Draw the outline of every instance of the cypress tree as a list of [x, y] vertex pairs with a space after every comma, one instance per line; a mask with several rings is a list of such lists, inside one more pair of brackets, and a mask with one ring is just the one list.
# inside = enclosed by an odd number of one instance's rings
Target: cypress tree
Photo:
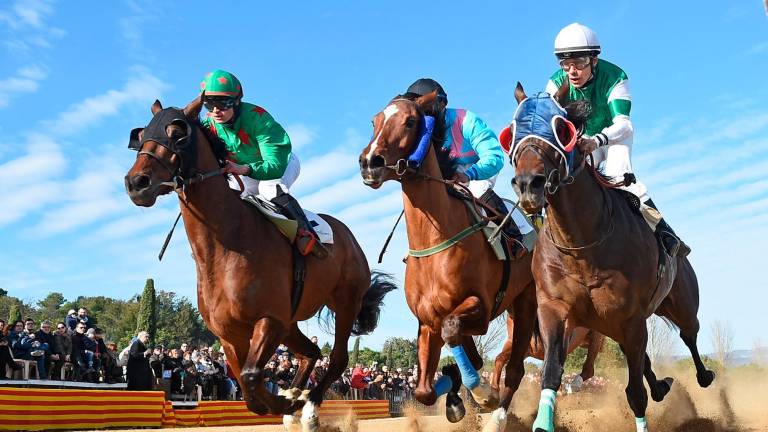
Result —
[[360, 338], [358, 335], [355, 339], [355, 341], [352, 352], [350, 358], [350, 364], [354, 366], [358, 363], [359, 352]]
[[7, 326], [12, 327], [15, 322], [16, 321], [21, 320], [21, 312], [18, 306], [15, 302], [10, 305], [9, 312], [8, 321]]
[[144, 290], [141, 296], [138, 315], [137, 316], [137, 327], [136, 332], [147, 331], [149, 335], [150, 340], [154, 340], [156, 329], [156, 297], [153, 279], [149, 278], [146, 282]]

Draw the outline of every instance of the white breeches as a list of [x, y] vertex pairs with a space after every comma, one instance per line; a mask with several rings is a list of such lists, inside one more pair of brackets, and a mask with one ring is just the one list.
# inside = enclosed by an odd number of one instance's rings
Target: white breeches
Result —
[[[494, 176], [487, 179], [481, 180], [472, 180], [466, 185], [474, 197], [479, 198], [488, 190], [493, 188], [495, 184], [498, 174]], [[457, 167], [457, 171], [464, 173], [471, 165], [467, 165], [466, 167], [462, 166]]]
[[[604, 162], [603, 172], [608, 176], [612, 177], [616, 181], [622, 181], [625, 173], [629, 173], [633, 172], [631, 164], [631, 144], [619, 143], [597, 148], [592, 154], [596, 167]], [[630, 186], [622, 188], [640, 198], [641, 203], [649, 199], [646, 186], [638, 180]]]
[[[300, 173], [300, 163], [298, 158], [291, 152], [286, 169], [281, 178], [270, 180], [257, 180], [247, 176], [240, 176], [246, 189], [241, 194], [241, 196], [256, 195], [260, 195], [269, 200], [275, 198], [277, 194], [277, 187], [280, 187], [284, 193], [289, 193], [289, 189], [297, 179]], [[240, 190], [240, 187], [234, 178], [230, 176], [229, 184], [232, 189]]]

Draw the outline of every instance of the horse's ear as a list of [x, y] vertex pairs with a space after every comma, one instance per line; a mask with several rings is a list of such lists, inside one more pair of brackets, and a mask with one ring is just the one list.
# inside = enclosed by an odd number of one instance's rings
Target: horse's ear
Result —
[[437, 97], [437, 89], [418, 98], [414, 101], [419, 107], [422, 111], [431, 112], [430, 108], [434, 106], [434, 103]]
[[567, 98], [570, 90], [570, 82], [566, 79], [562, 83], [553, 97], [559, 104], [563, 105], [567, 102]]
[[201, 111], [203, 104], [203, 92], [201, 95], [189, 102], [183, 110], [185, 116], [189, 119], [197, 119]]
[[151, 108], [151, 110], [152, 114], [155, 115], [160, 111], [163, 109], [160, 101], [156, 99]]
[[527, 96], [524, 91], [523, 87], [520, 82], [517, 82], [514, 93], [515, 98], [519, 105]]

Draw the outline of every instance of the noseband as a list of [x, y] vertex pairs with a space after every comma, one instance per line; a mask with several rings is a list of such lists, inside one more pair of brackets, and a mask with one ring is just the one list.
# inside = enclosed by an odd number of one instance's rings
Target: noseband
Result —
[[579, 163], [575, 169], [571, 171], [564, 169], [568, 173], [564, 178], [560, 173], [560, 166], [567, 166], [567, 161], [558, 151], [554, 157], [547, 150], [547, 149], [529, 137], [526, 137], [518, 144], [519, 148], [512, 163], [516, 166], [518, 161], [522, 154], [530, 151], [535, 153], [541, 158], [547, 160], [555, 167], [548, 171], [545, 166], [545, 175], [546, 179], [545, 188], [545, 192], [549, 195], [554, 195], [561, 186], [566, 186], [574, 182], [575, 177], [579, 175], [586, 165], [586, 158], [582, 157]]

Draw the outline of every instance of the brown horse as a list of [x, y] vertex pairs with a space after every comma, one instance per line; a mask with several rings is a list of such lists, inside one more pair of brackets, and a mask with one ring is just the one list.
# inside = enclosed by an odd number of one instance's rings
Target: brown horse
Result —
[[[535, 289], [530, 268], [530, 253], [512, 263], [505, 293], [498, 307], [493, 307], [503, 279], [504, 262], [498, 260], [482, 233], [475, 232], [460, 240], [452, 247], [426, 256], [416, 257], [413, 251], [424, 251], [445, 243], [474, 223], [464, 202], [449, 195], [444, 179], [451, 175], [442, 171], [438, 159], [445, 160], [447, 155], [441, 150], [444, 141], [437, 130], [444, 129], [444, 119], [435, 119], [435, 133], [426, 148], [426, 154], [418, 169], [408, 168], [407, 160], [421, 142], [427, 142], [422, 133], [428, 121], [425, 113], [434, 106], [436, 94], [432, 93], [413, 100], [396, 97], [374, 119], [373, 139], [363, 151], [359, 160], [364, 183], [375, 189], [388, 180], [401, 181], [409, 247], [412, 252], [406, 261], [405, 290], [407, 303], [419, 322], [418, 337], [418, 382], [414, 397], [423, 404], [432, 405], [440, 395], [447, 394], [447, 416], [450, 421], [459, 421], [463, 415], [463, 404], [457, 393], [463, 383], [478, 402], [487, 407], [496, 407], [496, 396], [487, 385], [480, 385], [477, 371], [483, 363], [471, 336], [485, 334], [491, 320], [505, 309], [519, 324], [514, 329], [511, 359], [507, 364], [505, 386], [500, 396], [500, 408], [495, 410], [485, 430], [499, 431], [505, 423], [506, 411], [524, 373], [523, 363], [535, 320]], [[445, 376], [432, 385], [444, 343], [449, 345], [458, 365], [444, 369]]]
[[[637, 431], [647, 431], [645, 416], [648, 398], [642, 379], [645, 375], [654, 401], [661, 401], [670, 389], [672, 378], [657, 381], [646, 353], [647, 335], [646, 319], [654, 312], [678, 327], [683, 341], [689, 348], [696, 366], [698, 383], [703, 387], [709, 386], [715, 375], [702, 364], [696, 344], [699, 322], [697, 318], [699, 295], [695, 273], [686, 257], [666, 258], [665, 271], [659, 271], [660, 254], [665, 254], [645, 220], [629, 205], [623, 192], [605, 187], [606, 181], [598, 172], [587, 169], [594, 175], [584, 174], [586, 157], [576, 147], [576, 132], [586, 120], [590, 108], [583, 101], [569, 104], [564, 111], [556, 101], [563, 101], [568, 90], [567, 81], [553, 99], [544, 93], [528, 99], [519, 83], [515, 93], [519, 106], [514, 120], [519, 133], [515, 140], [512, 161], [517, 170], [513, 184], [527, 212], [539, 212], [547, 204], [547, 219], [534, 252], [533, 271], [537, 287], [538, 315], [545, 351], [541, 399], [534, 431], [553, 431], [554, 404], [556, 392], [560, 385], [565, 355], [564, 335], [566, 322], [596, 330], [618, 342], [627, 359], [629, 380], [626, 392], [629, 404], [635, 415]], [[550, 140], [542, 139], [546, 135], [554, 138]]]
[[[334, 243], [329, 256], [323, 261], [307, 256], [304, 293], [296, 312], [292, 313], [292, 247], [283, 235], [257, 210], [244, 202], [229, 188], [225, 177], [216, 175], [226, 154], [223, 144], [219, 140], [210, 141], [199, 126], [200, 98], [183, 109], [163, 109], [158, 100], [152, 107], [153, 119], [142, 134], [134, 135], [133, 148], [140, 152], [125, 178], [127, 193], [136, 205], [150, 207], [158, 196], [176, 190], [197, 270], [199, 310], [208, 327], [220, 339], [249, 409], [258, 414], [290, 414], [303, 406], [301, 421], [305, 431], [316, 431], [319, 423], [316, 410], [330, 384], [340, 377], [348, 361], [347, 343], [350, 333], [365, 334], [376, 328], [382, 298], [395, 287], [386, 276], [371, 275], [365, 255], [348, 228], [336, 219], [323, 215], [333, 229]], [[301, 360], [292, 387], [301, 389], [306, 383], [317, 359], [321, 357], [320, 349], [299, 330], [296, 322], [310, 318], [325, 306], [335, 313], [335, 339], [328, 372], [312, 391], [296, 399], [269, 394], [264, 385], [264, 367], [281, 341]], [[294, 422], [293, 417], [286, 416], [284, 420]]]
[[[587, 355], [583, 364], [581, 373], [577, 376], [571, 384], [574, 391], [578, 391], [582, 383], [587, 381], [594, 376], [594, 367], [597, 356], [603, 348], [605, 336], [595, 331], [582, 327], [570, 327], [566, 325], [565, 335], [566, 355], [572, 353], [575, 349], [582, 347], [587, 349]], [[502, 368], [509, 360], [513, 343], [512, 335], [514, 334], [514, 319], [507, 317], [507, 331], [508, 337], [501, 351], [495, 360], [494, 370], [490, 385], [497, 390], [501, 379]], [[532, 357], [544, 361], [545, 352], [544, 347], [540, 338], [535, 337], [530, 340], [527, 357]]]

